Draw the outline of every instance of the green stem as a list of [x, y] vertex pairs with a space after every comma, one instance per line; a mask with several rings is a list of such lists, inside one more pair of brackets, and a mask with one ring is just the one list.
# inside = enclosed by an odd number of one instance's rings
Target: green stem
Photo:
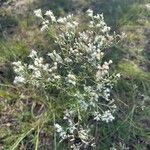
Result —
[[[56, 131], [54, 129], [54, 150], [57, 150], [57, 142], [56, 135]], [[55, 127], [55, 113], [53, 113], [53, 124]]]
[[37, 133], [36, 142], [35, 150], [38, 150], [39, 141], [39, 137], [40, 129], [38, 124], [38, 129]]

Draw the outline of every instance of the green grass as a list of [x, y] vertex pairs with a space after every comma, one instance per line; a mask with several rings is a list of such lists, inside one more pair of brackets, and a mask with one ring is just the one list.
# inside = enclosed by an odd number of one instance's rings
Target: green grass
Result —
[[141, 69], [135, 64], [134, 63], [134, 62], [126, 60], [125, 60], [121, 62], [120, 62], [118, 66], [120, 72], [124, 75], [129, 77], [130, 79], [130, 77], [136, 79], [140, 81], [149, 81], [150, 79], [150, 74], [149, 72], [145, 72]]
[[136, 4], [132, 6], [131, 6], [125, 15], [123, 15], [123, 16], [120, 20], [120, 25], [130, 25], [134, 26], [141, 25], [139, 26], [145, 25], [146, 21], [148, 21], [150, 17], [150, 14], [148, 9], [145, 9], [147, 8], [143, 5]]
[[18, 40], [19, 41], [5, 40], [1, 40], [0, 43], [0, 61], [2, 62], [6, 62], [7, 60], [7, 62], [11, 61], [11, 62], [16, 60], [20, 58], [21, 59], [23, 59], [27, 54], [29, 50], [28, 49], [26, 45], [20, 41]]

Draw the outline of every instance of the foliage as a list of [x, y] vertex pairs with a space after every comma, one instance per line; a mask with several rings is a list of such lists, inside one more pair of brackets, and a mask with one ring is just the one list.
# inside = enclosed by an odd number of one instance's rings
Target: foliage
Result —
[[[21, 10], [17, 9], [15, 3], [7, 3], [9, 8], [14, 7], [12, 12], [11, 9], [5, 9], [7, 6], [0, 10], [1, 16], [0, 20], [2, 25], [1, 32], [2, 38], [0, 42], [0, 102], [0, 127], [0, 149], [44, 149], [48, 150], [54, 147], [54, 141], [56, 141], [57, 149], [69, 149], [70, 145], [66, 141], [59, 143], [60, 137], [54, 133], [55, 130], [53, 122], [55, 120], [58, 131], [66, 129], [68, 124], [62, 118], [66, 107], [70, 108], [73, 104], [76, 109], [76, 104], [77, 100], [72, 100], [66, 103], [67, 96], [63, 97], [59, 97], [59, 90], [56, 91], [54, 87], [48, 87], [46, 93], [51, 94], [52, 99], [55, 98], [59, 101], [59, 105], [53, 100], [50, 102], [54, 109], [50, 110], [49, 101], [45, 101], [45, 96], [41, 89], [42, 86], [38, 88], [30, 84], [30, 82], [26, 85], [16, 85], [12, 84], [12, 79], [15, 77], [10, 62], [20, 60], [22, 64], [34, 65], [33, 60], [27, 56], [29, 51], [27, 47], [36, 49], [37, 57], [43, 57], [43, 64], [55, 63], [46, 53], [55, 51], [60, 55], [60, 50], [56, 43], [54, 43], [56, 35], [55, 25], [48, 24], [49, 29], [42, 32], [38, 31], [36, 24], [41, 27], [43, 26], [42, 21], [35, 21], [34, 17], [32, 14], [33, 9], [42, 7], [43, 11], [51, 8], [59, 17], [61, 13], [64, 17], [69, 12], [75, 12], [73, 19], [79, 21], [78, 31], [75, 33], [77, 33], [90, 28], [86, 26], [88, 18], [81, 15], [88, 7], [94, 9], [94, 13], [99, 12], [104, 14], [106, 22], [118, 32], [121, 31], [125, 32], [127, 36], [121, 45], [113, 45], [113, 47], [106, 48], [104, 55], [102, 59], [102, 65], [105, 61], [109, 62], [110, 58], [113, 62], [109, 71], [110, 75], [115, 72], [121, 72], [121, 79], [115, 84], [113, 86], [110, 97], [115, 99], [115, 103], [117, 107], [116, 111], [113, 115], [116, 119], [108, 123], [93, 120], [94, 116], [91, 115], [89, 118], [83, 118], [85, 113], [81, 113], [82, 118], [81, 125], [86, 129], [86, 124], [91, 129], [90, 134], [98, 138], [94, 141], [99, 144], [94, 148], [98, 150], [117, 149], [126, 149], [145, 150], [149, 149], [150, 145], [149, 125], [150, 107], [149, 99], [150, 95], [149, 62], [149, 11], [146, 7], [150, 0], [89, 0], [88, 2], [85, 0], [69, 0], [52, 0], [50, 4], [48, 0], [28, 1], [25, 11], [22, 6]], [[28, 76], [32, 76], [32, 71], [31, 69], [27, 71]], [[76, 73], [80, 68], [77, 67], [74, 73], [78, 80]], [[91, 127], [91, 125], [96, 125], [97, 128]], [[54, 111], [54, 117], [50, 112]], [[65, 71], [63, 75], [68, 75]], [[76, 114], [78, 115], [75, 109]]]
[[[80, 31], [79, 24], [75, 19], [73, 15], [56, 19], [54, 15], [50, 10], [45, 13], [46, 19], [44, 18], [40, 9], [34, 11], [36, 16], [41, 19], [42, 23], [41, 31], [53, 32], [54, 34], [52, 40], [54, 40], [55, 46], [57, 49], [47, 54], [49, 58], [40, 57], [35, 50], [32, 50], [29, 56], [29, 63], [23, 63], [19, 61], [13, 63], [16, 76], [13, 83], [20, 86], [22, 84], [28, 89], [36, 90], [36, 95], [43, 97], [43, 101], [47, 103], [47, 109], [41, 114], [42, 118], [44, 114], [48, 112], [53, 120], [47, 120], [53, 123], [60, 137], [60, 141], [68, 140], [68, 142], [73, 150], [74, 149], [93, 147], [95, 142], [94, 138], [90, 135], [87, 135], [96, 127], [97, 121], [104, 121], [108, 123], [114, 120], [114, 114], [116, 109], [115, 100], [110, 98], [111, 90], [115, 81], [121, 75], [117, 74], [109, 75], [109, 67], [112, 61], [107, 62], [103, 62], [104, 50], [112, 45], [119, 36], [119, 35], [110, 35], [110, 28], [105, 24], [103, 16], [100, 14], [94, 15], [92, 10], [87, 10], [88, 17], [90, 18], [88, 28], [90, 29], [86, 30]], [[16, 147], [28, 134], [25, 134], [12, 148]], [[56, 149], [56, 134], [54, 130], [54, 149]], [[89, 116], [95, 122], [89, 125]], [[57, 117], [58, 116], [62, 117], [63, 112], [65, 114], [62, 120]], [[69, 122], [66, 124], [63, 123], [63, 119]], [[27, 95], [22, 90], [22, 94], [26, 97]], [[63, 107], [59, 108], [61, 104], [63, 100]], [[59, 114], [55, 112], [59, 110]], [[58, 125], [59, 121], [62, 125]], [[43, 103], [42, 106], [46, 107]], [[51, 20], [47, 20], [48, 17]]]

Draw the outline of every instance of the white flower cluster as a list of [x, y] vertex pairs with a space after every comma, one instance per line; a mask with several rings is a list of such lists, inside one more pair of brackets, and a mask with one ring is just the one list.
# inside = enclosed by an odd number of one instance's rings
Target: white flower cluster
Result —
[[91, 136], [89, 136], [89, 131], [91, 130], [87, 129], [83, 129], [83, 128], [79, 123], [79, 121], [74, 121], [75, 112], [71, 110], [67, 110], [64, 112], [65, 114], [63, 119], [67, 121], [68, 125], [69, 126], [65, 129], [60, 125], [56, 123], [55, 126], [57, 133], [59, 133], [60, 138], [61, 136], [61, 141], [66, 140], [64, 139], [69, 139], [71, 144], [71, 148], [75, 150], [77, 150], [81, 148], [82, 147], [87, 148], [85, 147], [91, 146], [95, 146], [94, 143], [94, 138]]
[[14, 70], [17, 75], [14, 80], [14, 84], [21, 84], [26, 82], [25, 77], [26, 74], [25, 71], [26, 64], [23, 65], [21, 61], [16, 61], [18, 62], [13, 62], [14, 68]]
[[[72, 15], [69, 15], [65, 17], [61, 17], [57, 19], [54, 15], [52, 11], [47, 11], [43, 17], [42, 13], [40, 9], [33, 11], [35, 15], [42, 20], [43, 25], [41, 29], [43, 31], [46, 29], [51, 30], [51, 27], [55, 33], [53, 39], [55, 39], [54, 45], [58, 48], [52, 51], [47, 54], [49, 58], [45, 59], [44, 57], [39, 57], [36, 51], [33, 49], [29, 55], [30, 63], [28, 64], [24, 64], [21, 62], [13, 62], [14, 70], [17, 76], [15, 77], [14, 84], [20, 83], [27, 84], [25, 83], [31, 84], [40, 88], [43, 87], [50, 87], [54, 86], [57, 92], [55, 99], [59, 99], [59, 94], [61, 99], [65, 96], [66, 103], [70, 103], [70, 111], [65, 113], [64, 119], [68, 121], [69, 125], [68, 126], [69, 135], [60, 124], [55, 124], [56, 131], [59, 133], [61, 140], [72, 137], [71, 139], [76, 140], [74, 132], [78, 132], [78, 140], [86, 145], [91, 144], [91, 136], [88, 136], [89, 130], [84, 130], [79, 122], [74, 122], [74, 114], [78, 114], [78, 119], [81, 123], [83, 118], [88, 118], [88, 115], [92, 115], [94, 121], [103, 121], [107, 123], [111, 122], [115, 119], [113, 115], [116, 109], [115, 101], [111, 97], [111, 91], [113, 84], [120, 76], [119, 74], [114, 74], [110, 75], [109, 72], [110, 65], [112, 64], [112, 60], [104, 61], [105, 49], [111, 46], [112, 43], [115, 42], [116, 34], [110, 36], [110, 29], [104, 21], [103, 15], [101, 14], [94, 15], [93, 10], [88, 10], [87, 13], [88, 18], [87, 23], [89, 26], [85, 29], [80, 28], [80, 25], [76, 18]], [[44, 89], [48, 96], [49, 95], [48, 90]], [[72, 144], [73, 147], [78, 145]], [[79, 116], [79, 111], [82, 113]], [[71, 106], [74, 105], [78, 107]]]
[[[73, 29], [78, 26], [78, 22], [72, 20], [73, 16], [72, 14], [71, 14], [66, 17], [61, 17], [57, 19], [56, 18], [51, 10], [46, 11], [46, 12], [43, 16], [41, 9], [38, 9], [34, 11], [35, 16], [41, 19], [42, 20], [42, 24], [41, 31], [44, 31], [50, 27], [47, 27], [51, 24], [49, 23], [53, 24], [56, 23], [61, 24], [65, 24], [67, 31], [69, 28], [69, 30]], [[44, 18], [46, 17], [50, 19], [50, 21]]]
[[67, 76], [68, 83], [70, 83], [74, 85], [76, 84], [76, 79], [75, 75], [71, 74], [70, 72]]
[[33, 49], [29, 55], [30, 60], [31, 59], [32, 64], [22, 64], [20, 61], [16, 62], [13, 63], [14, 67], [14, 70], [17, 75], [15, 78], [14, 83], [14, 84], [27, 83], [31, 84], [38, 87], [39, 86], [43, 85], [44, 87], [44, 84], [54, 82], [59, 82], [60, 78], [61, 78], [60, 75], [57, 74], [57, 62], [54, 61], [51, 65], [49, 63], [45, 63], [44, 60], [44, 58], [38, 56], [37, 52], [34, 50]]

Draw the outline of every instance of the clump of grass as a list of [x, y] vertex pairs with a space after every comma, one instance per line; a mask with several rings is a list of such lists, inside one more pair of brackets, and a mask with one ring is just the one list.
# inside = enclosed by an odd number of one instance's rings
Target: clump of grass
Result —
[[130, 77], [128, 78], [136, 79], [138, 82], [138, 80], [141, 81], [147, 81], [145, 82], [149, 81], [150, 77], [150, 74], [147, 72], [146, 72], [139, 68], [139, 66], [133, 62], [128, 60], [124, 60], [120, 62], [118, 66], [119, 71], [125, 76]]
[[26, 45], [23, 42], [19, 41], [13, 41], [9, 39], [10, 40], [1, 40], [0, 43], [1, 50], [0, 51], [0, 55], [1, 63], [4, 62], [9, 62], [15, 60], [19, 58], [23, 59], [28, 53], [28, 49]]
[[147, 21], [150, 16], [149, 10], [146, 9], [144, 5], [135, 4], [131, 6], [127, 12], [127, 13], [123, 15], [123, 16], [120, 20], [120, 22], [119, 20], [121, 26], [124, 25], [135, 26], [139, 26], [139, 25], [141, 26], [147, 24]]

